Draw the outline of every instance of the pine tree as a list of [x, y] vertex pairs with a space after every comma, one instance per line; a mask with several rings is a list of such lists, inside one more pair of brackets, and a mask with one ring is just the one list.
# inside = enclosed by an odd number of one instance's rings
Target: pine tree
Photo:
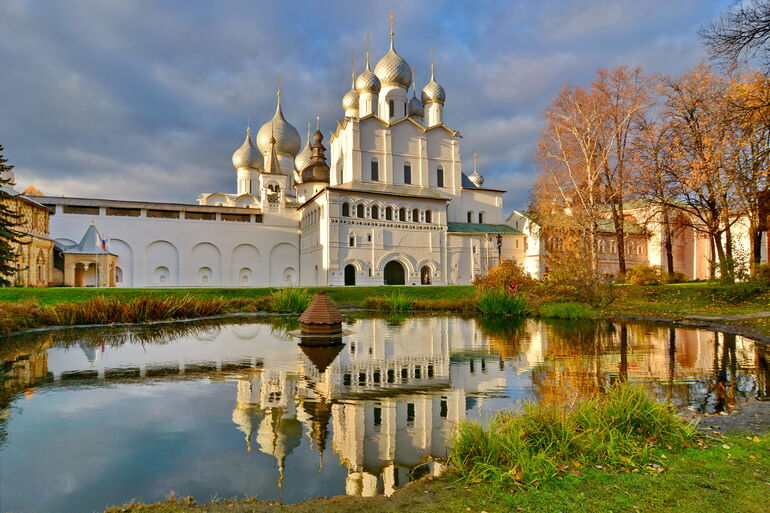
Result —
[[11, 279], [16, 272], [16, 247], [24, 242], [22, 233], [15, 229], [21, 225], [22, 216], [13, 209], [9, 200], [13, 195], [5, 191], [3, 186], [10, 186], [11, 176], [10, 172], [14, 166], [8, 164], [3, 154], [4, 148], [0, 144], [0, 286], [7, 286], [12, 284]]

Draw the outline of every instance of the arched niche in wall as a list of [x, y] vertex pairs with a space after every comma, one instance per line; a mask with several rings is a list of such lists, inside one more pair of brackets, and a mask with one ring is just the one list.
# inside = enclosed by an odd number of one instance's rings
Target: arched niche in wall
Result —
[[[233, 249], [231, 258], [232, 280], [233, 284], [244, 286], [265, 286], [269, 284], [264, 272], [260, 252], [256, 247], [250, 244], [240, 244]], [[244, 277], [247, 279], [245, 282]]]
[[204, 267], [209, 268], [211, 272], [209, 280], [205, 282], [205, 285], [219, 285], [221, 282], [221, 254], [219, 249], [213, 244], [209, 242], [202, 242], [194, 245], [189, 255], [189, 275], [191, 283], [204, 284], [201, 280], [199, 270]]
[[[147, 285], [177, 285], [179, 282], [179, 252], [175, 245], [166, 240], [160, 240], [152, 242], [148, 245], [145, 251], [145, 281]], [[166, 270], [159, 273], [158, 269]], [[163, 281], [159, 280], [162, 276]]]

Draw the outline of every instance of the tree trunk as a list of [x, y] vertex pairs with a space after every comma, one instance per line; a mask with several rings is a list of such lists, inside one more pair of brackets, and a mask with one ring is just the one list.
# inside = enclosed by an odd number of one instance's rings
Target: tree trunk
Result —
[[727, 283], [732, 283], [734, 279], [731, 272], [724, 246], [721, 239], [721, 233], [717, 232], [711, 234], [714, 245], [715, 243], [718, 258], [720, 273], [720, 280]]
[[612, 204], [612, 211], [613, 223], [615, 228], [616, 240], [618, 251], [619, 278], [625, 277], [626, 271], [626, 264], [624, 238], [625, 240], [623, 217], [622, 204]]
[[750, 268], [751, 274], [755, 273], [757, 266], [761, 264], [762, 250], [762, 233], [758, 228], [757, 224], [754, 220], [750, 218], [749, 230], [750, 250]]
[[715, 238], [713, 233], [709, 233], [710, 248], [709, 269], [709, 280], [713, 282], [716, 278], [716, 249]]
[[664, 231], [665, 238], [664, 245], [667, 268], [667, 272], [670, 279], [673, 279], [675, 271], [674, 264], [672, 234], [672, 229], [668, 211], [665, 207], [663, 211]]

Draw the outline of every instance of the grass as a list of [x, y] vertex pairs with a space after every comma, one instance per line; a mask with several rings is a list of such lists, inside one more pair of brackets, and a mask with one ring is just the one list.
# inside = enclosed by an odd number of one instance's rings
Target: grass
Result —
[[486, 423], [469, 421], [462, 423], [450, 445], [450, 461], [458, 475], [470, 482], [491, 482], [510, 487], [524, 487], [550, 480], [574, 468], [598, 466], [621, 470], [638, 469], [645, 465], [658, 462], [654, 457], [654, 449], [661, 447], [680, 449], [686, 445], [694, 442], [695, 427], [678, 416], [672, 407], [658, 402], [642, 389], [627, 384], [617, 384], [604, 396], [579, 402], [571, 407], [538, 403], [524, 403], [519, 411], [500, 412]]
[[547, 303], [540, 305], [537, 314], [540, 318], [577, 319], [596, 319], [600, 314], [594, 309], [589, 306], [579, 303], [568, 303]]
[[527, 316], [532, 312], [526, 298], [522, 295], [516, 295], [510, 293], [504, 289], [489, 289], [481, 292], [478, 297], [478, 310], [485, 315]]
[[659, 513], [766, 513], [770, 476], [770, 433], [742, 433], [694, 444], [680, 451], [672, 451], [662, 447], [654, 452], [661, 463], [660, 468], [642, 467], [638, 472], [589, 467], [572, 468], [561, 476], [537, 486], [522, 490], [495, 483], [464, 484], [449, 476], [431, 480], [427, 479], [398, 490], [392, 497], [314, 499], [296, 504], [285, 505], [252, 499], [240, 501], [221, 500], [206, 506], [198, 506], [188, 499], [174, 499], [154, 505], [129, 505], [111, 508], [108, 513], [247, 513], [267, 511], [278, 513], [348, 513], [364, 511], [368, 513], [393, 513], [407, 511], [417, 513], [464, 513], [471, 512], [503, 513], [524, 511], [531, 513], [597, 513], [620, 512]]

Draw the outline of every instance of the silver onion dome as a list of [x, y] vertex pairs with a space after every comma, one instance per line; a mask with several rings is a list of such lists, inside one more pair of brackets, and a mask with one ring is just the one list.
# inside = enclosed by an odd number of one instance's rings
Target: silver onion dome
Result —
[[371, 71], [369, 57], [369, 52], [366, 53], [366, 69], [356, 78], [355, 85], [356, 90], [359, 94], [368, 93], [378, 94], [381, 89], [381, 84], [380, 80], [375, 73]]
[[416, 89], [413, 81], [413, 97], [409, 100], [408, 109], [408, 113], [409, 117], [413, 117], [424, 118], [424, 106], [421, 100], [416, 97]]
[[482, 175], [478, 173], [477, 166], [477, 158], [478, 154], [474, 152], [473, 156], [474, 160], [474, 170], [472, 174], [467, 177], [476, 187], [480, 187], [484, 184], [484, 179]]
[[279, 90], [277, 106], [275, 113], [272, 119], [263, 125], [258, 132], [256, 140], [257, 145], [262, 154], [266, 154], [270, 147], [270, 140], [271, 136], [275, 138], [275, 144], [274, 148], [277, 153], [289, 155], [294, 158], [299, 152], [301, 143], [299, 135], [297, 131], [284, 117], [282, 113]]
[[355, 75], [351, 73], [351, 89], [343, 96], [342, 103], [342, 107], [346, 114], [350, 110], [358, 111], [359, 107], [359, 94], [355, 88]]
[[310, 163], [312, 152], [310, 141], [311, 135], [311, 124], [308, 122], [308, 127], [306, 143], [301, 152], [297, 156], [294, 161], [295, 165], [295, 182], [300, 183], [302, 182], [301, 177], [301, 173]]
[[412, 81], [412, 73], [409, 65], [394, 49], [394, 35], [391, 30], [390, 37], [390, 49], [380, 60], [375, 67], [374, 72], [383, 86], [396, 86], [408, 89]]
[[250, 169], [261, 169], [263, 166], [263, 159], [261, 154], [256, 147], [252, 143], [250, 127], [247, 127], [246, 138], [243, 143], [232, 155], [232, 164], [237, 169], [241, 168]]
[[435, 81], [434, 70], [434, 65], [431, 63], [431, 78], [428, 84], [423, 88], [421, 97], [423, 104], [436, 103], [443, 105], [446, 99], [446, 95], [442, 86]]

